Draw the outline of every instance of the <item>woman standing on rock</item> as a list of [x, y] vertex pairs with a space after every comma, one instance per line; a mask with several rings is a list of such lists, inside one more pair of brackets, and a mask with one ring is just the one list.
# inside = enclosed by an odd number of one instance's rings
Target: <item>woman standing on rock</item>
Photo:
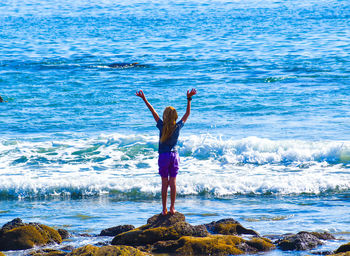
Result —
[[197, 93], [195, 89], [190, 90], [192, 91], [187, 91], [187, 107], [186, 112], [180, 121], [176, 122], [178, 117], [176, 109], [170, 106], [166, 107], [163, 113], [163, 120], [160, 119], [159, 116], [152, 106], [147, 100], [142, 90], [136, 92], [136, 96], [142, 98], [152, 114], [157, 123], [156, 127], [160, 130], [159, 149], [158, 148], [159, 156], [158, 160], [159, 172], [162, 179], [162, 188], [161, 192], [162, 196], [162, 204], [163, 208], [162, 212], [163, 216], [167, 214], [167, 200], [168, 186], [170, 186], [171, 202], [170, 211], [171, 215], [175, 213], [176, 185], [176, 177], [178, 172], [180, 159], [176, 147], [180, 130], [184, 125], [190, 114], [192, 96]]

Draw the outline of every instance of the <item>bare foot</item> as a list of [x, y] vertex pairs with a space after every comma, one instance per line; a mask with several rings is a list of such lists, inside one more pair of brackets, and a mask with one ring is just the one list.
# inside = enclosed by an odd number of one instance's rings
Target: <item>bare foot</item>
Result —
[[160, 213], [164, 216], [168, 214], [168, 213], [167, 209], [163, 209], [162, 213]]
[[176, 213], [175, 207], [170, 207], [170, 212], [172, 215]]

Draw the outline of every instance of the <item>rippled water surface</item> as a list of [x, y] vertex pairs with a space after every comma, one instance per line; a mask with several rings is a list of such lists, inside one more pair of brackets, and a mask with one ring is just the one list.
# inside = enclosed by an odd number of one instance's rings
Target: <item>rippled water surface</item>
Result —
[[[139, 98], [133, 94], [141, 88], [160, 115], [167, 105], [173, 105], [182, 117], [186, 107], [186, 89], [197, 88], [199, 94], [193, 97], [191, 115], [180, 136], [179, 145], [181, 168], [177, 181], [178, 193], [177, 209], [185, 214], [190, 222], [200, 224], [230, 216], [265, 235], [302, 231], [328, 231], [341, 239], [348, 239], [350, 207], [349, 203], [350, 179], [350, 106], [348, 86], [350, 82], [350, 4], [348, 0], [314, 1], [261, 1], [253, 0], [231, 1], [109, 1], [26, 0], [22, 1], [1, 1], [0, 7], [0, 94], [6, 102], [0, 105], [0, 225], [20, 215], [26, 222], [35, 221], [68, 229], [72, 232], [98, 233], [103, 228], [126, 223], [140, 225], [160, 210], [159, 179], [157, 172], [157, 132], [152, 116]], [[124, 65], [114, 68], [107, 66], [113, 63], [136, 63], [136, 67]], [[342, 241], [326, 243], [324, 250], [333, 249]], [[77, 239], [75, 245], [91, 242]]]

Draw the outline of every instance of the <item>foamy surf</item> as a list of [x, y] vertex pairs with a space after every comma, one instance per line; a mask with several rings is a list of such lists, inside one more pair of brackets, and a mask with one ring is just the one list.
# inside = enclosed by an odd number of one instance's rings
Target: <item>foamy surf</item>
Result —
[[[181, 159], [181, 167], [177, 182], [179, 195], [206, 195], [219, 197], [240, 194], [274, 194], [278, 195], [301, 194], [343, 193], [350, 189], [350, 178], [348, 174], [350, 155], [350, 141], [307, 141], [295, 140], [275, 141], [262, 138], [250, 137], [239, 140], [210, 135], [183, 136], [179, 144], [179, 151]], [[36, 138], [19, 140], [3, 139], [0, 143], [0, 198], [69, 197], [99, 196], [107, 194], [129, 199], [159, 197], [159, 177], [157, 173], [157, 136], [112, 134], [79, 139], [52, 140], [48, 138]]]

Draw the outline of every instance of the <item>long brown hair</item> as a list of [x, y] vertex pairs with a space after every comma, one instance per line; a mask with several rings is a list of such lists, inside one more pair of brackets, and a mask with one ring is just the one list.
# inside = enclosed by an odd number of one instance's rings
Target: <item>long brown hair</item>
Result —
[[176, 127], [176, 121], [178, 117], [178, 115], [176, 109], [170, 106], [169, 106], [167, 107], [166, 107], [163, 113], [163, 124], [162, 135], [160, 139], [160, 142], [164, 142], [171, 137]]

